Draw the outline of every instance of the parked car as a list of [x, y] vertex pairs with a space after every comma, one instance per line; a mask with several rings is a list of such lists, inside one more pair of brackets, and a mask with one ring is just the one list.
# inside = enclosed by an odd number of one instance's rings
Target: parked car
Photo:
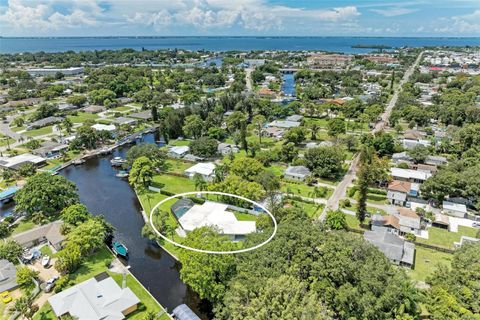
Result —
[[43, 267], [45, 268], [49, 266], [50, 262], [50, 257], [48, 255], [44, 255], [46, 256], [43, 256], [42, 261], [42, 263], [41, 261]]
[[55, 287], [55, 283], [58, 278], [58, 276], [55, 276], [46, 281], [46, 285], [44, 289], [44, 290], [46, 293], [51, 292], [54, 287]]
[[10, 302], [11, 300], [12, 302], [12, 298], [9, 292], [7, 291], [3, 291], [5, 292], [0, 293], [0, 296], [2, 300], [5, 304]]

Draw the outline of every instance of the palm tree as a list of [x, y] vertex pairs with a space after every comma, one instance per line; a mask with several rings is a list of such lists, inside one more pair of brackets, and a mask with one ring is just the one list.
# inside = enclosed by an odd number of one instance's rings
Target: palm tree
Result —
[[207, 184], [203, 178], [199, 173], [195, 173], [193, 177], [194, 182], [195, 186], [195, 190], [197, 190], [202, 191], [206, 189]]
[[228, 168], [226, 164], [220, 164], [216, 166], [214, 170], [214, 177], [213, 181], [214, 183], [218, 183], [223, 181], [228, 171]]
[[61, 124], [67, 132], [69, 134], [73, 133], [72, 132], [73, 125], [72, 121], [68, 118], [66, 117], [62, 122]]

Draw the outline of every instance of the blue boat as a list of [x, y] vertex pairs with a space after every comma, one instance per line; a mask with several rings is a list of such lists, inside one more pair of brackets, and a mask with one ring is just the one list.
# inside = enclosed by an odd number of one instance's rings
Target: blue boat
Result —
[[112, 248], [112, 249], [115, 254], [126, 258], [128, 255], [128, 249], [126, 246], [119, 242], [114, 242]]

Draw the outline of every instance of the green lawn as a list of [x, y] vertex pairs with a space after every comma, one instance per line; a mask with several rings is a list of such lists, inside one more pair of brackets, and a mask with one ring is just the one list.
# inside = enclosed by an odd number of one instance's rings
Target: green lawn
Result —
[[407, 273], [413, 280], [420, 281], [424, 281], [436, 268], [438, 264], [442, 264], [450, 267], [452, 256], [454, 255], [434, 250], [416, 246], [415, 261], [415, 265], [413, 270], [408, 270]]
[[294, 206], [302, 209], [307, 215], [309, 218], [313, 219], [319, 216], [325, 206], [322, 204], [307, 203], [307, 202], [291, 200], [291, 202]]
[[51, 126], [46, 126], [38, 129], [30, 130], [27, 131], [23, 134], [30, 137], [34, 137], [43, 135], [50, 134], [52, 133], [53, 125], [49, 125]]
[[31, 229], [35, 227], [36, 225], [35, 223], [29, 220], [24, 219], [19, 222], [19, 223], [15, 225], [11, 233], [11, 235], [15, 235]]
[[91, 120], [95, 120], [99, 118], [99, 116], [95, 114], [93, 114], [82, 112], [78, 112], [77, 115], [70, 115], [66, 117], [74, 123], [82, 123], [89, 119]]
[[171, 146], [188, 146], [190, 143], [190, 141], [188, 140], [170, 140], [168, 145]]
[[[348, 227], [352, 229], [360, 230], [362, 231], [366, 231], [367, 229], [362, 228], [359, 221], [355, 216], [347, 214], [345, 214], [346, 219]], [[369, 220], [371, 219], [367, 218], [364, 223], [365, 226], [368, 226]]]
[[121, 112], [126, 111], [133, 110], [133, 108], [126, 106], [118, 106], [120, 107], [112, 108], [111, 111], [116, 111]]
[[[75, 273], [71, 274], [72, 284], [77, 284], [101, 273], [107, 271], [107, 266], [114, 258], [112, 254], [107, 247], [104, 247], [96, 253], [86, 258], [83, 264]], [[136, 280], [135, 278], [128, 274], [127, 279], [127, 286], [138, 296], [142, 303], [139, 307], [139, 310], [127, 317], [127, 319], [143, 319], [147, 310], [152, 310], [156, 312], [162, 310], [161, 306], [154, 300]], [[56, 319], [56, 318], [49, 304], [46, 302], [35, 316], [33, 320], [43, 320]], [[122, 274], [109, 273], [115, 281], [121, 285], [122, 279]], [[159, 319], [171, 319], [166, 315]]]
[[235, 217], [240, 221], [256, 221], [258, 217], [252, 214], [240, 212], [234, 212]]
[[[313, 186], [309, 186], [303, 183], [296, 183], [288, 181], [282, 181], [281, 191], [287, 193], [291, 192], [292, 194], [310, 198], [315, 196], [313, 194], [314, 188]], [[333, 192], [333, 189], [324, 187], [318, 187], [319, 189], [324, 190], [324, 194], [319, 197], [321, 198], [329, 198]]]
[[269, 167], [267, 167], [267, 170], [271, 171], [273, 173], [277, 176], [279, 176], [283, 175], [286, 168], [286, 166], [285, 165], [276, 163], [277, 164], [273, 164]]
[[[137, 310], [133, 313], [128, 316], [127, 319], [138, 320], [143, 320], [148, 310], [149, 311], [153, 311], [158, 314], [159, 312], [164, 314], [157, 320], [165, 320], [172, 319], [165, 313], [163, 313], [163, 309], [154, 298], [151, 297], [145, 289], [132, 275], [128, 274], [126, 281], [127, 287], [131, 289], [141, 302]], [[116, 281], [119, 286], [121, 286], [123, 277], [121, 274], [109, 272], [109, 275]]]
[[10, 145], [15, 142], [15, 139], [9, 138], [5, 136], [1, 135], [3, 136], [0, 136], [0, 146], [8, 146], [10, 143]]
[[439, 228], [431, 227], [428, 229], [429, 239], [417, 238], [417, 242], [420, 242], [432, 245], [437, 246], [453, 249], [454, 247], [454, 242], [459, 242], [462, 235], [472, 237], [476, 237], [477, 229], [463, 226], [458, 226], [458, 232], [451, 232], [447, 230]]
[[195, 191], [195, 186], [194, 181], [186, 177], [181, 177], [165, 174], [164, 174], [154, 176], [153, 181], [158, 184], [162, 184], [164, 189], [165, 190], [174, 193], [181, 193], [186, 192]]
[[166, 162], [168, 167], [166, 171], [176, 173], [183, 174], [185, 170], [194, 165], [191, 163], [187, 163], [182, 161], [170, 159], [166, 160]]

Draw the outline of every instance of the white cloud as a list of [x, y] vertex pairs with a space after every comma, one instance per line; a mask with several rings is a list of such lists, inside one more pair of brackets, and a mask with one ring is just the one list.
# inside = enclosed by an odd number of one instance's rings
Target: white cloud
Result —
[[371, 9], [372, 12], [382, 15], [386, 17], [392, 17], [404, 15], [416, 12], [418, 9], [405, 8], [401, 7], [391, 7], [393, 8], [383, 9]]
[[445, 18], [441, 19], [442, 21], [441, 26], [437, 26], [433, 31], [440, 33], [445, 33], [458, 36], [459, 35], [476, 35], [480, 34], [480, 10], [476, 10], [469, 14], [464, 15], [454, 16], [450, 18]]

